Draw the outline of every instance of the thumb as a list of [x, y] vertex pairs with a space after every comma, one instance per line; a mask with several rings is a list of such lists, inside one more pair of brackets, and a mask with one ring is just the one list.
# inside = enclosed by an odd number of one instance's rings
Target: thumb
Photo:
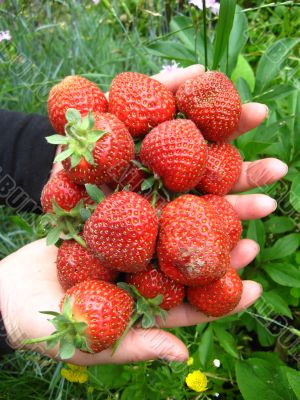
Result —
[[118, 364], [142, 361], [158, 359], [162, 359], [172, 361], [185, 362], [188, 358], [188, 351], [184, 343], [175, 336], [168, 332], [158, 329], [136, 329], [132, 328], [128, 333], [116, 351], [112, 356], [112, 350], [110, 349], [105, 350], [97, 354], [87, 354], [77, 351], [71, 362], [80, 365], [104, 364], [111, 363]]

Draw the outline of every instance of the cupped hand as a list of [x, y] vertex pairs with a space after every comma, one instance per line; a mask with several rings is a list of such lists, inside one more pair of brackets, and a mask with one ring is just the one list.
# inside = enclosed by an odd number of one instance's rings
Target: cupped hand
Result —
[[[4, 259], [0, 265], [0, 297], [2, 314], [11, 344], [16, 347], [20, 347], [23, 339], [46, 336], [52, 333], [54, 328], [45, 315], [38, 312], [46, 310], [58, 311], [60, 301], [64, 293], [57, 280], [56, 273], [56, 263], [57, 248], [53, 246], [46, 246], [45, 239], [30, 244]], [[185, 345], [173, 335], [161, 329], [155, 328], [146, 330], [138, 328], [132, 328], [129, 332], [113, 356], [110, 348], [98, 354], [88, 354], [77, 351], [71, 362], [82, 365], [106, 363], [122, 363], [160, 358], [169, 360], [184, 361], [188, 356], [188, 351]], [[244, 191], [275, 182], [284, 176], [287, 171], [287, 166], [282, 162], [274, 158], [268, 158], [257, 161], [243, 163], [242, 173], [233, 190], [234, 193]], [[276, 201], [268, 196], [262, 194], [242, 195], [231, 194], [227, 197], [241, 218], [245, 220], [265, 217], [276, 209]], [[210, 321], [214, 319], [206, 316], [186, 303], [169, 311], [166, 321], [162, 323], [163, 327], [187, 326]], [[263, 104], [255, 103], [243, 104], [241, 119], [233, 138], [245, 133], [262, 123], [267, 116], [268, 110]], [[168, 73], [162, 73], [153, 77], [163, 83], [171, 90], [175, 92], [180, 84], [205, 72], [201, 65], [194, 65], [187, 68]], [[258, 244], [248, 239], [242, 239], [233, 250], [231, 256], [232, 266], [237, 269], [244, 267], [254, 259], [259, 250]], [[240, 312], [255, 302], [262, 292], [260, 285], [252, 281], [243, 281], [244, 288], [241, 300], [233, 313]], [[47, 350], [40, 343], [33, 348], [52, 357], [57, 357], [57, 349]], [[55, 166], [55, 172], [61, 167]]]

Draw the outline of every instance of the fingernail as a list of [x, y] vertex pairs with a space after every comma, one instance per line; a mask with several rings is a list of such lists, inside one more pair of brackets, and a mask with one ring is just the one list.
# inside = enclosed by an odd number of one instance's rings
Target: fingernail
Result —
[[282, 176], [285, 176], [288, 172], [289, 168], [287, 164], [283, 163], [284, 164], [283, 169], [284, 167], [284, 173], [283, 171], [284, 175]]
[[274, 199], [272, 199], [274, 204], [273, 207], [273, 208], [272, 212], [276, 210], [277, 208], [277, 201]]

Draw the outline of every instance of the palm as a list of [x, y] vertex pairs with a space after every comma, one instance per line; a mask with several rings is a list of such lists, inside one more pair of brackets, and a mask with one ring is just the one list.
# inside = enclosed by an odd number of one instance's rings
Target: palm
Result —
[[[13, 344], [18, 346], [23, 339], [45, 336], [51, 333], [53, 329], [46, 316], [38, 312], [42, 310], [58, 310], [63, 293], [56, 277], [56, 267], [55, 263], [57, 251], [55, 246], [47, 247], [44, 239], [30, 244], [2, 261], [1, 276], [1, 309], [10, 338]], [[119, 363], [159, 358], [182, 361], [187, 358], [188, 352], [184, 344], [172, 334], [156, 328], [147, 330], [136, 328], [130, 331], [113, 357], [110, 349], [94, 355], [86, 354], [78, 351], [71, 361], [78, 364]], [[245, 162], [240, 178], [234, 188], [233, 192], [239, 192], [244, 191], [273, 182], [281, 178], [287, 171], [285, 164], [276, 159], [265, 159], [253, 163]], [[260, 194], [244, 195], [232, 195], [226, 196], [243, 220], [265, 217], [276, 209], [276, 202], [268, 196]], [[164, 325], [165, 327], [186, 326], [212, 320], [185, 303], [170, 311]], [[266, 118], [267, 111], [265, 107], [256, 103], [250, 103], [243, 106], [241, 120], [235, 136], [242, 134], [256, 127]], [[259, 247], [254, 241], [247, 239], [242, 239], [232, 252], [232, 266], [237, 269], [244, 267], [252, 261], [259, 251]], [[174, 91], [185, 80], [203, 73], [203, 67], [195, 65], [184, 70], [180, 70], [171, 74], [161, 74], [154, 77]], [[252, 281], [243, 281], [244, 288], [241, 300], [234, 312], [240, 311], [251, 305], [261, 295], [261, 286]], [[56, 357], [55, 349], [46, 353], [52, 357]], [[46, 352], [41, 344], [40, 351]]]

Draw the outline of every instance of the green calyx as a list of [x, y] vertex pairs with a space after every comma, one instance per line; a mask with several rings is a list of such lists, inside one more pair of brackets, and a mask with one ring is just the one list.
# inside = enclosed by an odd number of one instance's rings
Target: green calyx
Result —
[[58, 205], [55, 201], [52, 201], [53, 211], [42, 216], [40, 222], [42, 229], [48, 231], [46, 239], [47, 246], [48, 245], [56, 244], [59, 240], [62, 233], [65, 239], [73, 239], [75, 240], [84, 247], [86, 247], [85, 242], [79, 234], [82, 231], [84, 223], [89, 217], [91, 215], [91, 211], [85, 206], [83, 200], [80, 200], [74, 208], [69, 211], [66, 211], [60, 207]]
[[65, 126], [65, 136], [56, 134], [45, 138], [49, 143], [57, 145], [64, 145], [64, 150], [56, 156], [54, 162], [60, 162], [70, 157], [71, 165], [72, 169], [77, 166], [83, 157], [90, 165], [95, 165], [94, 159], [92, 153], [95, 143], [104, 136], [108, 132], [95, 129], [95, 120], [91, 111], [89, 111], [88, 115], [82, 118], [80, 113], [75, 109], [69, 108], [66, 113], [67, 124]]
[[117, 286], [127, 291], [135, 301], [135, 309], [131, 317], [131, 319], [125, 330], [121, 336], [116, 342], [113, 347], [113, 354], [114, 354], [122, 341], [134, 324], [140, 322], [143, 329], [148, 329], [152, 327], [157, 326], [156, 318], [160, 318], [165, 320], [167, 315], [167, 311], [158, 306], [163, 302], [163, 295], [158, 295], [153, 298], [147, 299], [141, 295], [135, 286], [128, 284], [124, 282], [118, 282]]
[[21, 343], [25, 345], [30, 345], [45, 342], [46, 344], [46, 349], [50, 349], [58, 345], [59, 345], [59, 355], [62, 360], [73, 358], [76, 349], [87, 352], [92, 352], [87, 342], [86, 336], [85, 334], [88, 324], [84, 322], [78, 322], [73, 319], [71, 300], [69, 296], [67, 295], [63, 305], [62, 313], [47, 311], [40, 312], [43, 314], [54, 316], [49, 320], [54, 326], [56, 330], [51, 335], [34, 339], [25, 340]]

